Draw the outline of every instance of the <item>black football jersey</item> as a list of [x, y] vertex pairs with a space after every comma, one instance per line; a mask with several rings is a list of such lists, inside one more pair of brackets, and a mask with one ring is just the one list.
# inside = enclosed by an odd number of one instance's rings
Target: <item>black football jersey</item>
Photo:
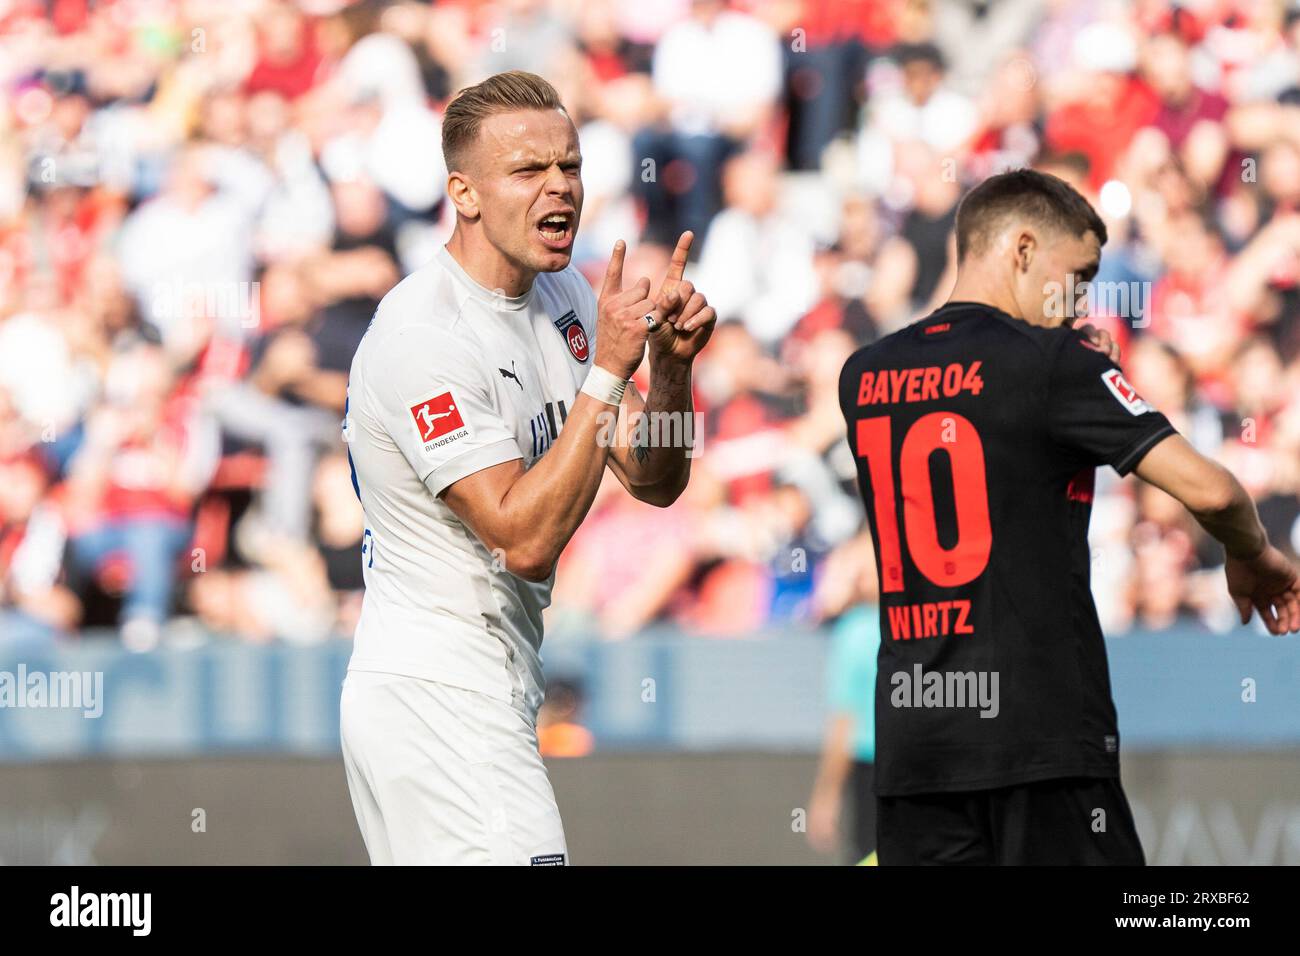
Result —
[[853, 354], [841, 374], [840, 397], [874, 543], [879, 576], [881, 641], [876, 692], [876, 792], [885, 795], [983, 789], [1066, 776], [1116, 776], [1119, 738], [1102, 633], [1090, 590], [1090, 554], [1087, 538], [1095, 467], [1106, 464], [1126, 475], [1154, 445], [1175, 431], [1166, 418], [1142, 399], [1115, 365], [1077, 330], [1035, 327], [983, 304], [957, 302]]

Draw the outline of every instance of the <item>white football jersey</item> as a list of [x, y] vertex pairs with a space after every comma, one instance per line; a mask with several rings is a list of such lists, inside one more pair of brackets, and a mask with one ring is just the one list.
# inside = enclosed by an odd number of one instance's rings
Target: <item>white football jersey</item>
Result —
[[384, 297], [351, 363], [344, 433], [366, 522], [362, 552], [366, 590], [348, 670], [398, 674], [450, 684], [508, 699], [520, 695], [534, 713], [544, 694], [539, 654], [543, 610], [549, 603], [553, 580], [535, 584], [512, 575], [438, 496], [456, 480], [491, 466], [519, 458], [530, 468], [555, 441], [593, 360], [596, 308], [594, 290], [575, 269], [539, 274], [528, 292], [513, 299], [487, 289], [473, 281], [444, 247], [431, 263], [406, 278]]

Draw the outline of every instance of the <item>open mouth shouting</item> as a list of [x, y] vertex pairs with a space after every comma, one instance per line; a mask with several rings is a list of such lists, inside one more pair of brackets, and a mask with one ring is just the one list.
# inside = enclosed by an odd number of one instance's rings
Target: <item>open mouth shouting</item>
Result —
[[571, 208], [552, 212], [539, 219], [536, 229], [538, 235], [545, 246], [552, 251], [568, 251], [573, 242], [576, 220], [576, 214]]

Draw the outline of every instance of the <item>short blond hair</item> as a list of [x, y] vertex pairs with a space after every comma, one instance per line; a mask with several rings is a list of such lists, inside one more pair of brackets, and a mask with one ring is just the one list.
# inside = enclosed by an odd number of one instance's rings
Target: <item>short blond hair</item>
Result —
[[442, 146], [447, 169], [452, 172], [460, 169], [466, 150], [476, 141], [482, 122], [490, 116], [500, 113], [529, 109], [564, 111], [559, 95], [553, 86], [542, 77], [525, 71], [515, 70], [496, 74], [475, 85], [462, 89], [447, 106], [442, 122]]

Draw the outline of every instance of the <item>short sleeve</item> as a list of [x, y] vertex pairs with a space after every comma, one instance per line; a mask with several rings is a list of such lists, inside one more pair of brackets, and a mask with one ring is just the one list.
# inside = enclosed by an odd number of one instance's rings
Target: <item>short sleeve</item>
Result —
[[384, 427], [420, 478], [435, 496], [463, 477], [501, 463], [523, 457], [514, 433], [493, 403], [488, 377], [470, 348], [442, 329], [423, 326], [409, 326], [392, 331], [376, 345], [366, 377]]
[[1081, 458], [1085, 465], [1110, 465], [1121, 475], [1129, 474], [1154, 445], [1176, 431], [1166, 417], [1143, 399], [1109, 358], [1095, 349], [1082, 333], [1072, 332], [1058, 349], [1051, 374], [1048, 399], [1048, 428], [1055, 441]]

